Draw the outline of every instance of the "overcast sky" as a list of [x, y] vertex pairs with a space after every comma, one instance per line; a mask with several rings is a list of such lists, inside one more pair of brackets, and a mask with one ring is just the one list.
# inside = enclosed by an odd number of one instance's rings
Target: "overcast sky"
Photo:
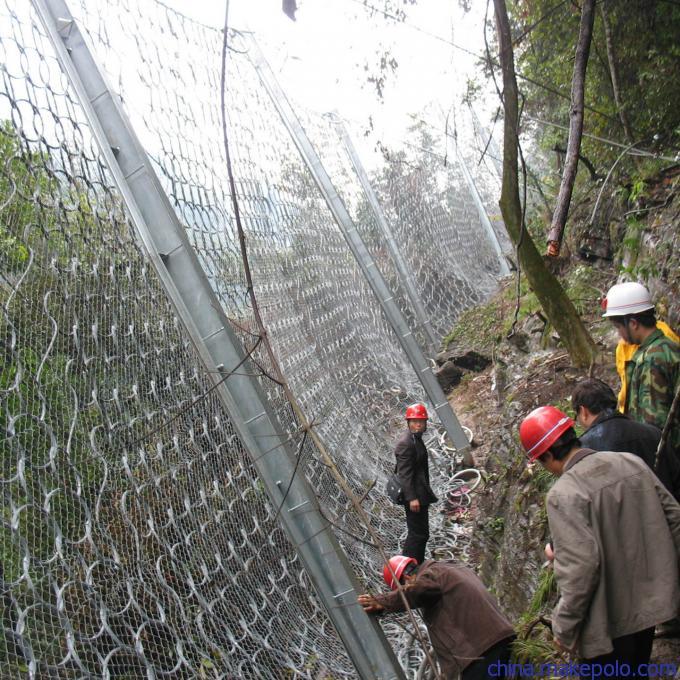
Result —
[[[388, 138], [401, 135], [410, 122], [409, 115], [426, 111], [432, 123], [440, 123], [453, 103], [459, 103], [467, 76], [473, 72], [474, 59], [463, 50], [454, 48], [450, 42], [476, 53], [484, 53], [482, 26], [485, 3], [476, 2], [471, 13], [465, 14], [454, 0], [420, 0], [416, 6], [404, 5], [408, 17], [403, 24], [365, 8], [363, 0], [299, 0], [296, 21], [292, 21], [281, 11], [281, 0], [230, 0], [229, 22], [232, 27], [250, 29], [254, 31], [273, 69], [291, 99], [309, 109], [322, 112], [336, 110], [344, 117], [365, 125], [371, 115], [378, 133]], [[220, 27], [224, 24], [225, 0], [165, 0], [165, 4], [208, 25]], [[396, 72], [387, 74], [383, 100], [379, 99], [373, 86], [367, 82], [368, 74], [379, 75], [378, 60], [387, 51], [399, 63]], [[383, 0], [368, 0], [369, 4], [384, 10]], [[368, 73], [363, 69], [366, 63], [370, 69]]]

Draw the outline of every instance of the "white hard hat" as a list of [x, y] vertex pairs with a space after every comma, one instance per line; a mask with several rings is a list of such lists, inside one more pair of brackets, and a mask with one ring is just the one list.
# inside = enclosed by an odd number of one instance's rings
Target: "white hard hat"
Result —
[[646, 287], [639, 283], [635, 282], [627, 282], [613, 285], [609, 290], [603, 304], [605, 311], [602, 317], [608, 317], [621, 316], [639, 313], [647, 310], [654, 309], [650, 294]]

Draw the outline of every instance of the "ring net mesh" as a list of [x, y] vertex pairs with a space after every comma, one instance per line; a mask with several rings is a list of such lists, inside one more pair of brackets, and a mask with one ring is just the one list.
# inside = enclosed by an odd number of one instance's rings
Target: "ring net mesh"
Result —
[[[144, 250], [75, 95], [35, 14], [23, 0], [4, 0], [0, 5], [0, 328], [3, 358], [0, 374], [0, 481], [3, 497], [0, 544], [3, 617], [0, 656], [3, 678], [209, 678], [354, 677], [356, 672], [279, 521], [234, 426]], [[231, 154], [257, 300], [274, 349], [290, 387], [353, 491], [360, 496], [391, 468], [394, 434], [406, 404], [424, 399], [421, 386], [244, 50], [229, 54], [226, 83]], [[219, 104], [221, 34], [150, 1], [90, 0], [71, 6], [147, 152], [235, 334], [247, 351], [255, 346], [258, 332], [250, 302], [228, 186]], [[439, 169], [422, 155], [417, 168], [388, 164], [371, 178], [398, 247], [410, 269], [424, 310], [440, 336], [449, 331], [458, 313], [490, 292], [499, 273], [491, 248], [455, 168]], [[362, 584], [379, 588], [380, 554], [308, 437], [303, 436], [261, 344], [251, 354], [264, 393], [322, 507]], [[332, 120], [305, 112], [302, 121], [409, 322], [417, 325], [415, 311]], [[398, 550], [404, 529], [402, 513], [374, 488], [363, 503], [389, 554]], [[445, 483], [458, 461], [435, 423], [428, 443], [435, 457], [435, 483]], [[454, 554], [464, 555], [463, 537], [438, 517], [432, 529]], [[401, 661], [413, 673], [423, 653], [413, 649]], [[384, 628], [397, 648], [404, 631], [389, 623]], [[426, 263], [418, 255], [430, 243]]]

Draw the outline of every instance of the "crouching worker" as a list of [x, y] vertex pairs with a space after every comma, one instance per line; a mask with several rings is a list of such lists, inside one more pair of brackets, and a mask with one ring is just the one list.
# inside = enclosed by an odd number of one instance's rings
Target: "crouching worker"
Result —
[[443, 676], [447, 680], [456, 678], [461, 671], [463, 680], [474, 680], [491, 677], [504, 677], [502, 670], [508, 667], [511, 650], [510, 646], [515, 637], [513, 628], [479, 578], [469, 569], [448, 561], [425, 560], [420, 567], [414, 558], [400, 555], [391, 558], [383, 570], [384, 581], [394, 592], [374, 595], [363, 594], [358, 597], [358, 601], [367, 613], [402, 612], [406, 609], [395, 580], [402, 584], [404, 594], [410, 607], [420, 609], [424, 621]]

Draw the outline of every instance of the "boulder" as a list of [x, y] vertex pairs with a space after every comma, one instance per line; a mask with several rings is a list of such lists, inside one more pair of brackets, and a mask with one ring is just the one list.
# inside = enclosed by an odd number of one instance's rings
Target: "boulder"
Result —
[[490, 358], [474, 350], [462, 351], [458, 349], [451, 349], [440, 353], [434, 358], [438, 366], [442, 367], [449, 362], [458, 367], [468, 371], [479, 372], [484, 370], [491, 362]]
[[447, 361], [438, 369], [434, 373], [434, 374], [445, 393], [447, 393], [460, 383], [462, 377], [465, 371], [457, 366], [453, 361]]

